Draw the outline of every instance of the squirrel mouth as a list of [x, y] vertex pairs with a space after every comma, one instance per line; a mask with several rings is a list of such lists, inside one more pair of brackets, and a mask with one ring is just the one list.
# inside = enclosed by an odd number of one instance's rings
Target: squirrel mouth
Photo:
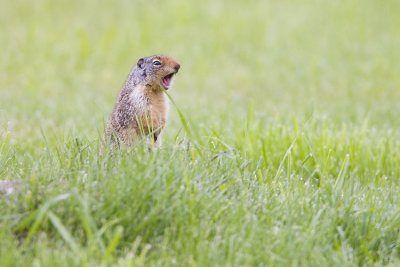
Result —
[[168, 89], [171, 85], [172, 79], [175, 73], [172, 73], [162, 78], [161, 82], [163, 87], [166, 89], [164, 90], [168, 90]]

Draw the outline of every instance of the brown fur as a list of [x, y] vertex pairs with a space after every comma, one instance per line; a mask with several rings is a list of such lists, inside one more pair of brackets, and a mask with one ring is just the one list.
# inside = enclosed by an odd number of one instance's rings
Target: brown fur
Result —
[[140, 137], [151, 135], [155, 145], [159, 145], [161, 130], [165, 127], [169, 108], [167, 97], [164, 93], [164, 89], [168, 89], [163, 87], [162, 79], [167, 76], [176, 74], [181, 66], [175, 60], [167, 56], [161, 55], [155, 55], [148, 57], [139, 59], [136, 66], [132, 69], [120, 93], [106, 128], [106, 136], [107, 140], [115, 144], [122, 143], [129, 146], [135, 143]]

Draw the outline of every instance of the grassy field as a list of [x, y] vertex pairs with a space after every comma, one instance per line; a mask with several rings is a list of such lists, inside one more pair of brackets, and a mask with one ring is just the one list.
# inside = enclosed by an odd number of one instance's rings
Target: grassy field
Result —
[[[0, 11], [0, 174], [2, 180], [22, 181], [20, 191], [12, 195], [0, 195], [0, 266], [383, 266], [400, 266], [400, 2], [396, 0], [369, 0], [197, 1], [57, 1], [41, 0], [31, 1], [2, 1]], [[126, 76], [139, 57], [163, 52], [179, 60], [182, 66], [170, 95], [174, 102], [161, 149], [150, 152], [140, 143], [135, 151], [101, 152], [103, 128]]]

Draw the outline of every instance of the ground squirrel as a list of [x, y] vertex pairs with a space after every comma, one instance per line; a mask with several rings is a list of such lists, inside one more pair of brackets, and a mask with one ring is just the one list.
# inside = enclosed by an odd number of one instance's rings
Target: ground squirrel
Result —
[[163, 90], [168, 90], [171, 85], [173, 76], [178, 72], [180, 65], [173, 59], [164, 55], [154, 55], [148, 57], [140, 58], [137, 63], [132, 69], [120, 93], [106, 128], [106, 137], [111, 143], [119, 145], [121, 143], [130, 146], [142, 136], [151, 136], [152, 143], [157, 147], [160, 142], [160, 133], [165, 126], [169, 107], [168, 100]]

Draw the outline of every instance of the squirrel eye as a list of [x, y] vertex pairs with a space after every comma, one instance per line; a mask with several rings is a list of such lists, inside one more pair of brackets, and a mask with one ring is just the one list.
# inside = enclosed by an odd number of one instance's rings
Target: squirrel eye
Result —
[[157, 66], [161, 65], [161, 62], [158, 60], [154, 60], [153, 63], [153, 65]]

